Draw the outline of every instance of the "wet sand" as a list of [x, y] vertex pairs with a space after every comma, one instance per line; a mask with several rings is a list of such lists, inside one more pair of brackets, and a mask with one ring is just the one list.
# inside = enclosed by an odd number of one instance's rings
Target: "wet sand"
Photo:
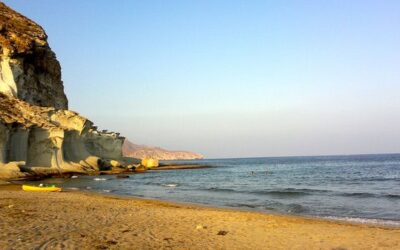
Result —
[[0, 186], [0, 249], [337, 249], [400, 249], [400, 228], [386, 228], [381, 226], [361, 225], [282, 215], [272, 215], [254, 212], [249, 212], [182, 204], [152, 200], [119, 198], [78, 192], [44, 193], [33, 193], [20, 191], [20, 186]]

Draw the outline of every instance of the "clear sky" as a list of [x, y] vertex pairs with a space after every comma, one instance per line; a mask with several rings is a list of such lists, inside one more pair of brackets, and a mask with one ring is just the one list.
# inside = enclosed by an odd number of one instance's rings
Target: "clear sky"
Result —
[[42, 25], [49, 36], [49, 42], [61, 63], [64, 83], [71, 108], [92, 119], [100, 128], [118, 131], [136, 143], [162, 146], [169, 149], [186, 149], [202, 153], [208, 158], [227, 157], [341, 154], [400, 152], [400, 1], [337, 0], [327, 1], [277, 1], [227, 0], [135, 1], [71, 0], [65, 1], [43, 0], [6, 0], [5, 3]]

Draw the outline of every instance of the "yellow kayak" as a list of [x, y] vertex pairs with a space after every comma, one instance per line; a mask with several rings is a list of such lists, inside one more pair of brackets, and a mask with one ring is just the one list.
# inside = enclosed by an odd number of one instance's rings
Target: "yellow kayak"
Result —
[[22, 188], [25, 191], [32, 191], [49, 192], [60, 192], [62, 189], [58, 187], [52, 186], [53, 187], [48, 187], [42, 186], [44, 187], [37, 186], [23, 185]]

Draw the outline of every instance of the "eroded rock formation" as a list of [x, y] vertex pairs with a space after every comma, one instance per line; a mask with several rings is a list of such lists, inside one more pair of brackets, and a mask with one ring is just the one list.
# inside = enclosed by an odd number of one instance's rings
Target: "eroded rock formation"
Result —
[[[60, 110], [50, 107], [44, 107], [34, 106], [10, 96], [0, 93], [0, 176], [7, 175], [6, 171], [10, 166], [15, 176], [15, 164], [24, 171], [37, 174], [58, 174], [68, 172], [77, 172], [86, 173], [92, 171], [98, 171], [108, 161], [122, 159], [122, 145], [125, 139], [117, 133], [106, 133], [97, 131], [92, 122], [76, 113], [68, 110]], [[25, 174], [21, 173], [16, 176], [22, 176]]]
[[61, 68], [59, 63], [56, 58], [55, 53], [51, 50], [47, 41], [47, 36], [45, 32], [39, 25], [9, 8], [4, 4], [0, 2], [0, 55], [1, 59], [0, 66], [0, 91], [8, 95], [18, 98], [34, 105], [43, 106], [50, 106], [59, 109], [68, 109], [68, 103], [61, 78]]
[[47, 36], [42, 28], [34, 22], [19, 14], [0, 2], [0, 178], [10, 178], [23, 176], [31, 174], [56, 174], [68, 172], [78, 172], [85, 173], [98, 170], [122, 159], [122, 146], [125, 139], [117, 133], [99, 132], [91, 121], [68, 109], [68, 103], [61, 78], [61, 69], [54, 53], [50, 48], [47, 42]]

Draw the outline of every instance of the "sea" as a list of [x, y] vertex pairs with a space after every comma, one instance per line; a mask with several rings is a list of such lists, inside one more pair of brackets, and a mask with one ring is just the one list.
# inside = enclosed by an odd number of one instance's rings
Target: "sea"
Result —
[[377, 155], [316, 156], [306, 157], [271, 157], [227, 159], [209, 159], [190, 161], [177, 161], [177, 163], [204, 164], [214, 167], [205, 169], [149, 171], [144, 173], [131, 175], [125, 179], [118, 179], [114, 176], [81, 176], [70, 179], [49, 179], [44, 182], [58, 184], [66, 189], [79, 190], [134, 197], [140, 197], [204, 205], [208, 206], [230, 208], [262, 212], [306, 216], [348, 221], [358, 223], [381, 224], [400, 227], [400, 154], [382, 154]]

